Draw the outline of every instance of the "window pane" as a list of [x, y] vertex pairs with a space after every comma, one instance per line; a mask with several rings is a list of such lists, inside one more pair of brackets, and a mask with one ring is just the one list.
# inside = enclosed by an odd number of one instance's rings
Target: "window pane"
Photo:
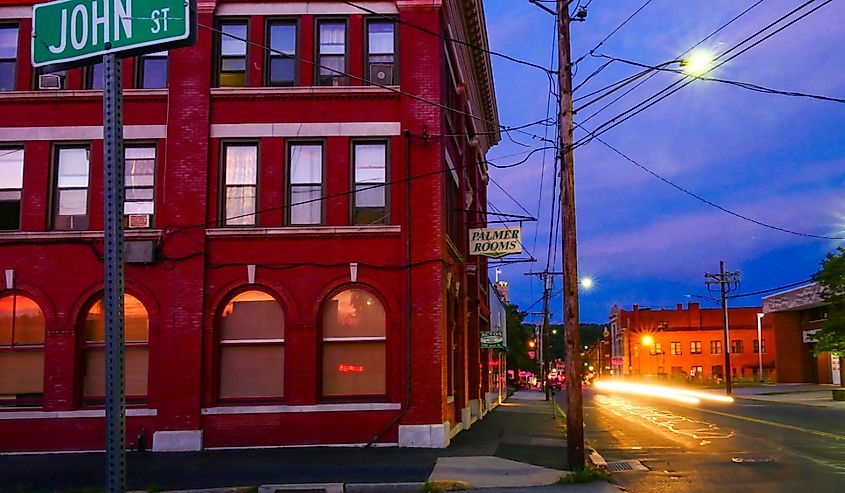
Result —
[[124, 202], [124, 214], [128, 215], [131, 214], [144, 214], [149, 215], [154, 214], [154, 204], [151, 202], [137, 202]]
[[15, 61], [4, 60], [0, 59], [0, 91], [12, 91], [15, 87]]
[[293, 186], [291, 189], [291, 195], [290, 220], [291, 224], [320, 224], [322, 219], [321, 214], [322, 209], [321, 190], [321, 186]]
[[18, 32], [18, 26], [0, 26], [0, 58], [7, 59], [13, 59], [17, 58]]
[[369, 53], [374, 54], [386, 54], [394, 52], [394, 27], [393, 23], [381, 22], [369, 22], [368, 27], [369, 34], [368, 43]]
[[[223, 71], [240, 72], [245, 71], [246, 63], [245, 58], [227, 58], [222, 58], [222, 62], [221, 66]], [[243, 77], [243, 73], [239, 75]]]
[[88, 150], [84, 148], [61, 148], [58, 154], [58, 186], [61, 188], [75, 187], [80, 188], [87, 188], [88, 184], [88, 173], [89, 165]]
[[[149, 356], [147, 347], [128, 347], [125, 351], [125, 396], [146, 396], [148, 387], [148, 368]], [[105, 393], [105, 362], [104, 349], [100, 347], [85, 349], [85, 373], [83, 381], [83, 392], [85, 397], [103, 397]]]
[[323, 344], [323, 363], [322, 367], [323, 377], [322, 392], [324, 396], [367, 395], [382, 395], [386, 393], [386, 367], [385, 342], [357, 342], [343, 343], [333, 342]]
[[319, 53], [324, 55], [328, 54], [345, 55], [345, 23], [330, 23], [326, 22], [320, 24], [320, 49]]
[[244, 185], [256, 185], [257, 148], [254, 146], [226, 146], [226, 184], [229, 185], [239, 184]]
[[322, 145], [293, 145], [291, 148], [291, 159], [290, 180], [292, 184], [303, 183], [321, 183], [322, 165]]
[[356, 183], [363, 183], [384, 182], [386, 174], [386, 147], [382, 144], [368, 144], [364, 145], [355, 145], [355, 179]]
[[60, 190], [58, 200], [58, 216], [82, 216], [86, 215], [87, 207], [87, 189], [83, 189], [81, 190]]
[[159, 56], [159, 53], [143, 57], [142, 60], [142, 69], [143, 77], [141, 83], [141, 87], [146, 88], [167, 88], [167, 61], [166, 52], [162, 52], [165, 56]]
[[360, 289], [347, 289], [334, 296], [328, 303], [324, 309], [323, 320], [323, 338], [346, 337], [386, 337], [386, 322], [385, 313], [381, 303], [376, 297], [367, 291]]
[[255, 225], [256, 190], [255, 186], [230, 186], [226, 188], [225, 225]]
[[295, 54], [296, 48], [296, 25], [292, 23], [287, 24], [271, 24], [270, 29], [270, 48], [273, 50], [288, 54]]
[[97, 63], [89, 68], [87, 72], [88, 80], [86, 81], [88, 89], [103, 89], [104, 83], [104, 69], [102, 63]]
[[12, 324], [14, 316], [13, 307], [15, 296], [6, 296], [1, 298], [0, 299], [0, 346], [9, 346], [12, 342]]
[[38, 305], [32, 300], [23, 296], [13, 296], [16, 298], [14, 336], [14, 345], [40, 345], [44, 344], [45, 338], [45, 319], [43, 313]]
[[320, 75], [324, 78], [328, 78], [329, 81], [334, 78], [344, 78], [345, 76], [343, 73], [345, 68], [344, 57], [335, 55], [323, 55], [320, 59]]
[[220, 357], [220, 369], [221, 373], [220, 392], [220, 398], [243, 398], [282, 397], [284, 386], [284, 345], [272, 345], [270, 346], [225, 346], [221, 348]]
[[296, 61], [292, 59], [287, 59], [282, 57], [272, 56], [270, 60], [270, 82], [275, 84], [286, 83], [293, 84], [295, 80]]
[[[124, 312], [125, 342], [147, 342], [149, 335], [149, 319], [147, 310], [139, 300], [132, 295], [124, 294]], [[84, 337], [86, 343], [101, 343], [105, 340], [104, 313], [102, 298], [89, 309], [84, 326]]]
[[[221, 53], [224, 55], [246, 55], [246, 42], [241, 40], [247, 38], [247, 29], [246, 24], [224, 24], [220, 26], [223, 33], [220, 35], [221, 41]], [[240, 39], [231, 38], [232, 35]]]
[[362, 207], [356, 207], [355, 209], [353, 218], [354, 224], [359, 225], [384, 224], [386, 221], [386, 209], [383, 207], [370, 207], [366, 208]]
[[276, 339], [284, 339], [284, 314], [278, 302], [271, 295], [257, 291], [249, 291], [240, 294], [233, 298], [224, 308], [222, 315], [221, 340]]
[[5, 189], [22, 189], [23, 166], [24, 154], [23, 149], [4, 149], [0, 148], [0, 190]]
[[385, 207], [385, 191], [383, 186], [379, 186], [377, 187], [371, 184], [365, 184], [363, 185], [356, 185], [355, 204], [356, 207]]
[[39, 394], [43, 393], [44, 371], [44, 350], [28, 350], [26, 351], [14, 351], [0, 353], [0, 396], [27, 394]]

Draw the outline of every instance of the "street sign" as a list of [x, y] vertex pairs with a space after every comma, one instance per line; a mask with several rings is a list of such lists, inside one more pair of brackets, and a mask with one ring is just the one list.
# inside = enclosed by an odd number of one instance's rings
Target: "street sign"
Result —
[[521, 233], [521, 229], [518, 225], [509, 227], [470, 229], [470, 255], [481, 255], [494, 258], [500, 258], [510, 254], [522, 252]]
[[501, 332], [489, 331], [482, 331], [480, 337], [480, 343], [482, 349], [500, 349], [504, 347], [503, 335]]
[[195, 1], [179, 0], [59, 0], [33, 5], [32, 65], [36, 67], [51, 65], [69, 66], [80, 65], [104, 54], [120, 52], [121, 56], [128, 56], [161, 51], [191, 43], [196, 29], [196, 18], [190, 10]]

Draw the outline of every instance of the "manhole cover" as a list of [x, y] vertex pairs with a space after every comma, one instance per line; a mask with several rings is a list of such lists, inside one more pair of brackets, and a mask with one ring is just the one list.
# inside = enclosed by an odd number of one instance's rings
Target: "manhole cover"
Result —
[[607, 469], [611, 472], [636, 471], [648, 471], [649, 469], [645, 466], [638, 460], [625, 460], [621, 461], [609, 462], [607, 465]]
[[768, 463], [773, 462], [773, 458], [769, 457], [765, 457], [759, 456], [755, 457], [733, 457], [731, 462], [742, 464], [747, 464]]

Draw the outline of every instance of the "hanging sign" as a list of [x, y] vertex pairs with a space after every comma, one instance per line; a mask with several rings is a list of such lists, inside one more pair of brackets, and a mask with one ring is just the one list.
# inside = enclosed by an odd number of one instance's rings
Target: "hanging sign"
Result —
[[492, 331], [482, 331], [480, 337], [480, 345], [482, 349], [500, 349], [504, 347], [503, 335], [502, 332]]
[[511, 254], [517, 254], [522, 252], [521, 231], [520, 226], [514, 227], [485, 228], [469, 229], [470, 241], [470, 255], [481, 255], [494, 258], [499, 258]]

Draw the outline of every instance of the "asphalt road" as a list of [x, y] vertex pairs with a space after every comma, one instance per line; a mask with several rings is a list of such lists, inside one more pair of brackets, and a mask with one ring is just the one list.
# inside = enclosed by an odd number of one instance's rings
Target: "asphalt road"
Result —
[[609, 462], [637, 460], [649, 471], [622, 471], [613, 474], [613, 482], [634, 493], [667, 492], [741, 492], [746, 493], [845, 492], [845, 413], [841, 409], [819, 408], [799, 405], [738, 400], [732, 404], [716, 404], [688, 405], [638, 397], [606, 395], [589, 392], [585, 398], [585, 434], [587, 442]]

